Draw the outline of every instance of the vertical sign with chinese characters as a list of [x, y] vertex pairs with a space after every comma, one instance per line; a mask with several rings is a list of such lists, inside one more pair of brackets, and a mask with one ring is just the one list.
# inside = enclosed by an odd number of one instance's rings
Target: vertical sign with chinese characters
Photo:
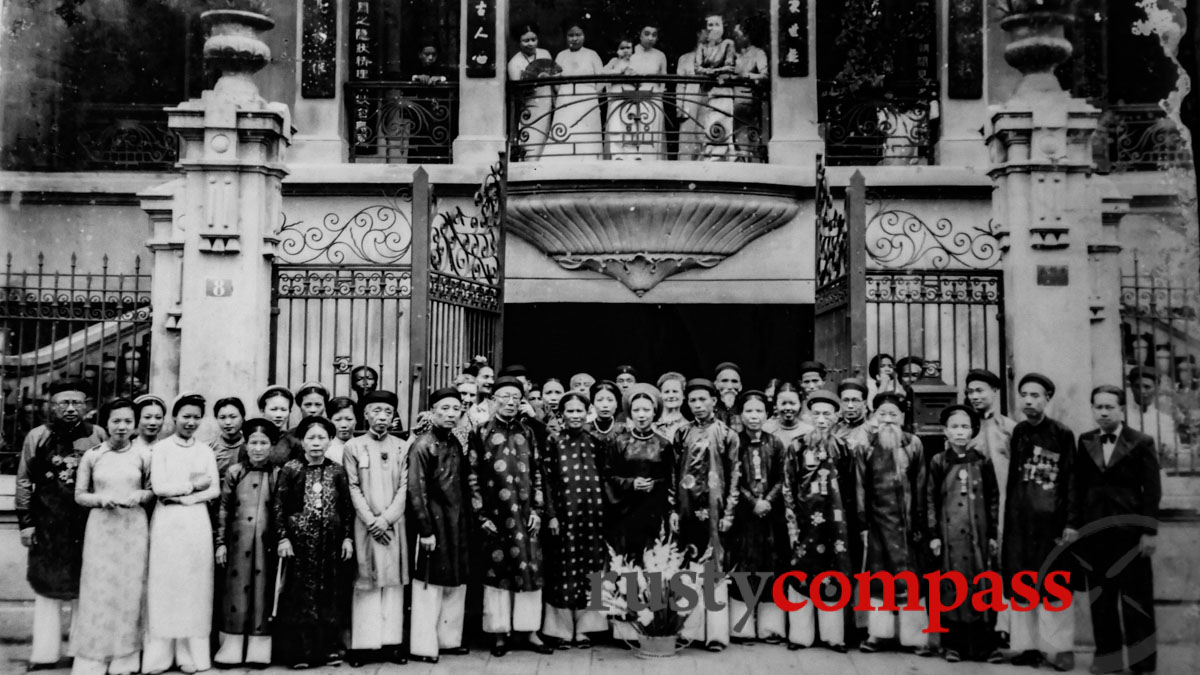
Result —
[[377, 0], [352, 0], [350, 47], [351, 58], [350, 77], [351, 81], [363, 81], [375, 79], [378, 70], [372, 47], [376, 42], [376, 30], [375, 17], [377, 13]]
[[496, 0], [468, 0], [467, 33], [467, 56], [466, 73], [469, 78], [490, 78], [495, 76], [496, 32]]
[[808, 51], [808, 0], [778, 0], [779, 32], [779, 76], [784, 77], [805, 77], [809, 76]]
[[337, 5], [337, 0], [304, 0], [303, 9], [303, 26], [301, 54], [303, 59], [301, 93], [304, 98], [333, 98], [336, 94]]

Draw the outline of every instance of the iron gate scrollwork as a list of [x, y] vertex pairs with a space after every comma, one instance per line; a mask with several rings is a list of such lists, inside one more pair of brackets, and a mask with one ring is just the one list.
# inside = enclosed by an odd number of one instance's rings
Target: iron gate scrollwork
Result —
[[500, 161], [491, 167], [474, 195], [474, 214], [468, 214], [459, 205], [439, 213], [437, 198], [423, 169], [414, 177], [414, 214], [424, 214], [428, 224], [417, 223], [414, 250], [414, 303], [412, 380], [422, 396], [427, 391], [450, 385], [463, 366], [476, 356], [483, 356], [494, 364], [500, 362], [503, 309], [503, 288], [504, 208], [507, 162], [503, 154]]
[[396, 390], [404, 398], [400, 384], [406, 375], [408, 347], [404, 320], [412, 295], [412, 271], [409, 259], [413, 242], [411, 220], [405, 212], [412, 194], [399, 194], [347, 213], [330, 211], [316, 223], [288, 222], [286, 214], [279, 233], [278, 257], [274, 268], [271, 382], [294, 388], [306, 381], [322, 381], [334, 395], [349, 395], [352, 390], [352, 372], [360, 366], [374, 370], [379, 388]]
[[866, 261], [864, 233], [865, 199], [865, 181], [861, 173], [856, 171], [846, 191], [843, 212], [837, 209], [828, 180], [823, 157], [818, 154], [816, 172], [816, 283], [814, 317], [814, 356], [825, 363], [833, 380], [862, 374], [866, 366], [864, 334], [865, 307], [864, 302], [864, 277]]

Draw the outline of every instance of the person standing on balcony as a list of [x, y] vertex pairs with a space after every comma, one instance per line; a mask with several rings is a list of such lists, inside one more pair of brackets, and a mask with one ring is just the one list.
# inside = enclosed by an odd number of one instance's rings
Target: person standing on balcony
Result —
[[[762, 102], [759, 88], [742, 84], [734, 88], [734, 103], [733, 112], [736, 155], [730, 158], [739, 161], [751, 161], [759, 158], [758, 152], [763, 143], [763, 129]], [[767, 53], [752, 43], [752, 23], [744, 20], [734, 24], [733, 35], [736, 53], [734, 74], [739, 78], [754, 83], [761, 83], [768, 80], [770, 71]]]
[[84, 535], [88, 511], [75, 502], [76, 470], [85, 452], [103, 442], [107, 436], [101, 428], [85, 422], [86, 384], [76, 380], [58, 380], [50, 386], [52, 421], [31, 430], [24, 440], [16, 478], [15, 505], [22, 545], [29, 549], [27, 578], [35, 594], [31, 670], [54, 667], [61, 655], [61, 612], [63, 603], [73, 603], [79, 594]]
[[[603, 157], [603, 135], [601, 127], [600, 102], [600, 88], [596, 83], [559, 84], [555, 101], [553, 120], [550, 129], [548, 143], [542, 157], [565, 156], [599, 159]], [[582, 21], [572, 21], [565, 25], [567, 49], [560, 51], [555, 59], [563, 77], [593, 77], [601, 74], [604, 67], [600, 56], [594, 51], [584, 46], [586, 37]]]
[[406, 659], [402, 648], [404, 632], [404, 587], [408, 582], [408, 555], [405, 519], [408, 486], [407, 449], [405, 442], [389, 433], [398, 405], [398, 397], [393, 392], [376, 390], [363, 399], [368, 432], [347, 442], [343, 450], [343, 463], [355, 512], [354, 535], [357, 571], [353, 594], [349, 661], [352, 665], [366, 663], [368, 651], [394, 663], [404, 663]]
[[725, 36], [725, 21], [721, 15], [712, 14], [705, 17], [705, 38], [697, 50], [696, 75], [713, 78], [714, 82], [702, 88], [703, 97], [699, 114], [699, 122], [703, 135], [703, 158], [707, 160], [726, 160], [733, 151], [733, 112], [734, 102], [732, 89], [725, 85], [724, 79], [735, 73], [736, 49], [733, 41]]
[[142, 673], [160, 673], [169, 669], [173, 662], [184, 672], [203, 671], [211, 667], [210, 639], [214, 591], [214, 555], [213, 530], [207, 503], [220, 496], [220, 481], [215, 458], [211, 446], [197, 440], [195, 434], [205, 414], [205, 399], [197, 394], [181, 394], [171, 407], [176, 429], [173, 435], [155, 444], [151, 453], [152, 489], [159, 500], [151, 521], [147, 601], [147, 636], [142, 665]]
[[[664, 132], [666, 116], [662, 98], [664, 86], [660, 81], [638, 82], [637, 89], [643, 93], [639, 101], [636, 134], [632, 137], [635, 160], [658, 160], [665, 156], [666, 149]], [[637, 44], [630, 59], [630, 66], [633, 75], [656, 78], [667, 74], [668, 64], [665, 54], [656, 48], [659, 37], [659, 28], [653, 25], [645, 25], [640, 30]]]
[[[677, 158], [682, 161], [692, 161], [700, 158], [703, 145], [703, 133], [700, 126], [701, 88], [699, 84], [689, 82], [677, 84], [675, 105], [679, 116], [679, 132]], [[697, 64], [706, 33], [704, 27], [696, 31], [696, 46], [694, 50], [683, 55], [677, 60], [676, 75], [687, 77], [697, 77]]]
[[[520, 103], [520, 111], [515, 122], [517, 143], [523, 152], [523, 159], [528, 161], [540, 159], [545, 148], [553, 114], [553, 87], [546, 86], [533, 88]], [[553, 74], [554, 68], [550, 52], [539, 47], [539, 30], [535, 24], [520, 24], [514, 28], [513, 35], [519, 44], [519, 50], [509, 61], [507, 67], [509, 81], [518, 81], [543, 77]]]

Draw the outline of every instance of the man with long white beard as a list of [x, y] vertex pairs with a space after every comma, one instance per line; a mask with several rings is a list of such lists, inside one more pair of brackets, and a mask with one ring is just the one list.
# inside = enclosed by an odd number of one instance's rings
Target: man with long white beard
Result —
[[931, 653], [924, 633], [928, 620], [925, 610], [917, 605], [920, 584], [913, 583], [922, 571], [921, 556], [923, 526], [922, 499], [926, 478], [922, 443], [918, 437], [902, 430], [906, 402], [897, 394], [885, 391], [874, 398], [876, 429], [868, 433], [866, 444], [855, 450], [857, 469], [857, 501], [861, 517], [860, 530], [866, 553], [866, 570], [869, 574], [910, 572], [914, 578], [908, 583], [896, 582], [894, 599], [898, 612], [881, 609], [891, 594], [884, 592], [882, 580], [873, 579], [869, 589], [871, 606], [876, 609], [868, 615], [868, 639], [859, 646], [862, 652], [874, 652], [883, 648], [898, 636], [900, 645], [926, 657]]
[[852, 505], [854, 498], [853, 488], [845, 498], [841, 487], [842, 479], [836, 464], [843, 458], [853, 458], [846, 444], [832, 432], [839, 407], [838, 399], [830, 392], [818, 390], [810, 393], [805, 402], [812, 420], [813, 430], [793, 442], [785, 452], [783, 487], [786, 518], [792, 550], [791, 569], [802, 571], [811, 576], [797, 582], [789, 578], [788, 601], [804, 605], [789, 614], [788, 647], [793, 650], [813, 645], [818, 635], [823, 643], [838, 652], [846, 652], [846, 609], [835, 611], [818, 610], [812, 603], [812, 594], [817, 591], [826, 604], [834, 604], [843, 591], [836, 584], [827, 583], [814, 591], [807, 582], [821, 572], [834, 571], [850, 575], [849, 537], [844, 498]]

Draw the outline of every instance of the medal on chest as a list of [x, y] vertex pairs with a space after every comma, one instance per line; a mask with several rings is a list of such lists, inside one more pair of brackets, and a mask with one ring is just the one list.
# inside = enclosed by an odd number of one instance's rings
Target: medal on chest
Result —
[[957, 477], [959, 485], [959, 495], [967, 495], [969, 488], [969, 471], [965, 468], [960, 468], [957, 473]]
[[310, 490], [312, 502], [315, 508], [321, 508], [323, 505], [324, 488], [319, 476], [310, 486]]

